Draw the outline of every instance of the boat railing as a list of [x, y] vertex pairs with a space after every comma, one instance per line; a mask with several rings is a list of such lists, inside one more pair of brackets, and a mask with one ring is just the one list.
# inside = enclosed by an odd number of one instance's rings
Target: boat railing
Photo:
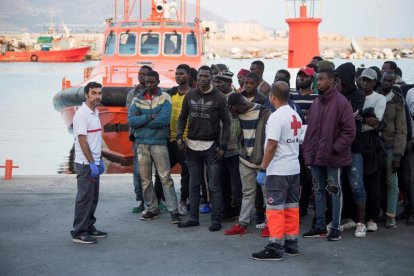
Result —
[[63, 78], [62, 81], [61, 85], [62, 89], [62, 92], [65, 88], [66, 89], [71, 87], [71, 81], [69, 79]]
[[111, 86], [133, 86], [133, 76], [137, 76], [140, 68], [141, 66], [119, 65], [113, 65], [105, 67], [105, 74], [102, 79], [103, 85], [106, 86], [110, 85]]
[[94, 68], [94, 66], [90, 66], [85, 68], [84, 69], [84, 81], [88, 80], [89, 79]]

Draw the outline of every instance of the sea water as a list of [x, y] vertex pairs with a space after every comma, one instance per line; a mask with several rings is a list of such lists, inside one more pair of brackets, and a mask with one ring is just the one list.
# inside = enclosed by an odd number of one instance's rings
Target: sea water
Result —
[[[74, 173], [71, 164], [71, 150], [73, 146], [73, 137], [69, 134], [60, 113], [53, 108], [53, 98], [56, 93], [61, 90], [61, 83], [63, 76], [71, 80], [72, 84], [80, 83], [83, 79], [83, 68], [96, 65], [98, 62], [82, 62], [78, 63], [0, 63], [0, 165], [4, 165], [5, 159], [11, 159], [20, 168], [12, 170], [14, 175], [47, 175], [61, 173]], [[252, 60], [216, 59], [218, 60], [206, 60], [207, 64], [223, 63], [228, 65], [231, 71], [235, 73], [234, 80], [237, 87], [236, 73], [242, 68], [249, 69]], [[276, 71], [287, 67], [287, 61], [279, 59], [263, 60], [265, 64], [265, 70], [264, 79], [271, 83]], [[414, 83], [414, 60], [404, 59], [396, 61], [403, 72], [403, 79], [409, 83]], [[115, 173], [132, 172], [132, 166], [123, 166], [105, 159], [108, 173]], [[362, 64], [381, 67], [383, 60], [353, 60], [354, 65], [358, 67]], [[333, 60], [336, 66], [350, 60]], [[0, 168], [0, 178], [4, 171]]]

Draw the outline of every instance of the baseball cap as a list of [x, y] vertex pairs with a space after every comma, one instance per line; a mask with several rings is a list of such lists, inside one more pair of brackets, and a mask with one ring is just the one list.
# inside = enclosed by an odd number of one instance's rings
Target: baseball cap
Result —
[[312, 68], [308, 67], [304, 67], [300, 69], [299, 72], [302, 72], [309, 76], [314, 76], [315, 70]]
[[240, 70], [237, 74], [237, 76], [246, 76], [249, 72], [250, 74], [250, 71], [246, 69], [240, 69]]
[[361, 76], [361, 77], [365, 77], [372, 80], [376, 80], [377, 78], [377, 74], [375, 70], [371, 68], [366, 68], [366, 69], [362, 71]]
[[323, 60], [319, 62], [318, 61], [317, 68], [318, 66], [318, 71], [327, 70], [335, 70], [335, 64], [332, 62], [327, 60]]

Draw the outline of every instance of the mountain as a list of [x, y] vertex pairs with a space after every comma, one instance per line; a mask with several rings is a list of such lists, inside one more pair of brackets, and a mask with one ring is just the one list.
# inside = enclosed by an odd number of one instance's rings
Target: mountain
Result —
[[[45, 32], [50, 24], [51, 20], [50, 15], [53, 14], [53, 23], [58, 29], [62, 26], [61, 22], [63, 18], [65, 24], [74, 32], [103, 32], [105, 19], [109, 18], [114, 16], [114, 0], [92, 0], [88, 1], [82, 0], [60, 1], [50, 0], [16, 0], [10, 1], [0, 0], [0, 32]], [[216, 21], [219, 26], [222, 26], [227, 20], [221, 17], [218, 17], [212, 12], [201, 8], [201, 20]], [[123, 8], [123, 1], [118, 0], [118, 17], [122, 16]], [[195, 10], [194, 6], [188, 9], [189, 13], [188, 18], [191, 18], [190, 10]], [[139, 0], [136, 0], [134, 5], [139, 5]], [[134, 13], [139, 14], [135, 8]], [[131, 6], [134, 1], [131, 1]]]

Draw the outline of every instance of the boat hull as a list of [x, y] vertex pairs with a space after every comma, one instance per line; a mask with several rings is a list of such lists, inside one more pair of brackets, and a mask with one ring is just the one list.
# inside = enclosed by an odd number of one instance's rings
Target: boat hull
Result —
[[65, 50], [38, 51], [21, 51], [23, 52], [15, 51], [9, 51], [4, 53], [4, 55], [0, 55], [0, 62], [79, 62], [84, 60], [85, 56], [90, 49], [88, 45], [87, 47], [74, 48]]

